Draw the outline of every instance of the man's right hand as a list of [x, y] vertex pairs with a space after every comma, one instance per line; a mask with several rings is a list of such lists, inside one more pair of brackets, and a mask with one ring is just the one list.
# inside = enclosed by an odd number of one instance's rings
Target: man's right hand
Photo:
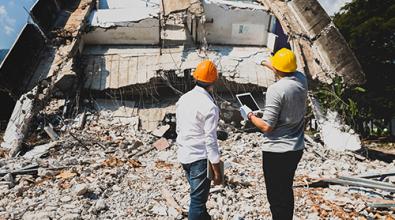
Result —
[[211, 165], [213, 172], [214, 176], [213, 174], [213, 179], [214, 185], [218, 185], [222, 184], [222, 180], [220, 168], [220, 163], [216, 163], [218, 164], [211, 164]]

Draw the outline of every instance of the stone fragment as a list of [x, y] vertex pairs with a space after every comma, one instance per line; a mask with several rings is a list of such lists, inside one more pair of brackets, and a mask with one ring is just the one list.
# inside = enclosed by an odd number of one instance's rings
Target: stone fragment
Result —
[[155, 205], [152, 209], [152, 211], [155, 215], [156, 214], [160, 216], [166, 216], [167, 214], [167, 208], [165, 206], [159, 204]]
[[60, 201], [63, 201], [61, 202], [66, 203], [72, 201], [72, 198], [69, 196], [65, 196], [61, 198]]
[[96, 201], [95, 206], [95, 210], [98, 212], [102, 211], [100, 210], [105, 210], [107, 208], [106, 201], [105, 203], [104, 199], [100, 199]]
[[56, 176], [58, 172], [53, 170], [51, 170], [44, 168], [38, 168], [37, 175], [40, 177], [51, 177]]
[[51, 220], [50, 215], [48, 212], [33, 212], [29, 211], [27, 212], [22, 216], [22, 220]]
[[79, 214], [71, 213], [72, 214], [67, 214], [62, 217], [61, 220], [77, 220], [81, 219], [81, 216]]
[[89, 189], [87, 185], [85, 184], [78, 184], [74, 186], [73, 191], [75, 195], [79, 196], [83, 195], [88, 192], [88, 188]]

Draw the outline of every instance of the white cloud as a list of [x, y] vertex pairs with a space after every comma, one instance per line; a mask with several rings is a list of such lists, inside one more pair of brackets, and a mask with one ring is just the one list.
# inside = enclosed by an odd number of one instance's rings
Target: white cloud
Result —
[[0, 26], [1, 30], [0, 31], [3, 31], [6, 35], [10, 35], [15, 31], [13, 27], [16, 21], [16, 20], [10, 17], [9, 16], [6, 8], [4, 5], [0, 5]]
[[347, 3], [353, 1], [351, 0], [318, 0], [322, 6], [331, 17], [333, 15], [337, 12], [339, 12], [340, 8], [344, 6]]
[[10, 35], [14, 32], [14, 28], [13, 28], [9, 26], [5, 26], [4, 29], [4, 30], [6, 34], [6, 35]]
[[4, 5], [0, 5], [0, 17], [7, 15], [7, 13], [6, 9]]

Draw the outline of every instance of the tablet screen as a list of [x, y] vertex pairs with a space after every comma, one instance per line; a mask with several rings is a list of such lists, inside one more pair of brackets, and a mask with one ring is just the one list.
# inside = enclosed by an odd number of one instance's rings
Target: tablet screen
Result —
[[252, 111], [256, 111], [260, 110], [256, 103], [251, 94], [245, 94], [241, 95], [238, 95], [237, 97], [243, 106], [244, 105], [245, 105], [249, 107]]

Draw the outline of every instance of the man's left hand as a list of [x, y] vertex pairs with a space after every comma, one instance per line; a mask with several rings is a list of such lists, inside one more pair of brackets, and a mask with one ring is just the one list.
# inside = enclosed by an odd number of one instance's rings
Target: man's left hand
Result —
[[242, 116], [244, 120], [248, 120], [249, 119], [248, 116], [251, 112], [252, 114], [252, 111], [248, 106], [244, 105], [240, 108], [241, 117]]

